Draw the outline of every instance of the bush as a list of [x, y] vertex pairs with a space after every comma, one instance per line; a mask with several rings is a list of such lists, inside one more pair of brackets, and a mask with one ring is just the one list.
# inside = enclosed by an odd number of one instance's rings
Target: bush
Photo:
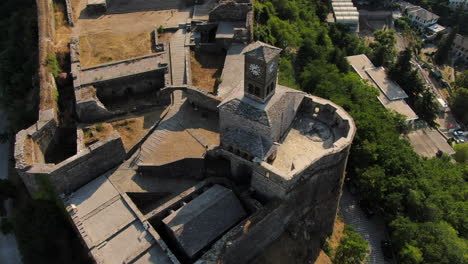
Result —
[[369, 254], [369, 250], [367, 241], [358, 233], [353, 230], [352, 226], [347, 225], [344, 232], [345, 236], [342, 238], [341, 242], [336, 251], [336, 254], [333, 262], [336, 264], [359, 264], [363, 263]]
[[164, 33], [164, 29], [165, 30], [163, 26], [161, 25], [157, 28], [157, 32], [160, 34]]
[[56, 79], [61, 71], [58, 61], [55, 55], [49, 55], [47, 59], [47, 66], [49, 70]]
[[105, 130], [104, 126], [101, 124], [97, 124], [95, 127], [95, 128], [97, 132], [101, 132]]

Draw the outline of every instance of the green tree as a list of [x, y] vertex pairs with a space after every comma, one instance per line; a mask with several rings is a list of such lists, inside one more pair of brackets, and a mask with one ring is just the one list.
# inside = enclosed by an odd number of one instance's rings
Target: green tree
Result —
[[396, 55], [396, 51], [395, 46], [396, 42], [395, 31], [391, 30], [379, 30], [374, 32], [375, 41], [370, 44], [371, 50], [372, 48], [371, 58], [373, 62], [376, 66], [386, 66], [390, 65], [393, 61]]
[[456, 88], [455, 92], [449, 97], [449, 104], [452, 111], [452, 112], [456, 118], [458, 120], [463, 123], [463, 124], [468, 125], [468, 113], [467, 109], [468, 101], [468, 88]]
[[454, 149], [456, 152], [453, 156], [456, 161], [460, 163], [463, 163], [468, 164], [468, 143], [461, 143], [463, 144], [458, 144], [454, 146]]
[[457, 29], [455, 27], [448, 35], [447, 37], [442, 39], [439, 44], [434, 59], [435, 62], [439, 65], [445, 64], [449, 56], [450, 50], [454, 40], [457, 33]]
[[336, 250], [336, 253], [333, 261], [336, 264], [360, 264], [364, 262], [369, 253], [368, 243], [359, 233], [355, 232], [351, 226], [347, 225], [344, 232], [345, 236], [341, 239], [340, 244]]
[[422, 263], [423, 259], [423, 257], [422, 253], [420, 249], [414, 246], [407, 244], [406, 244], [404, 248], [402, 250], [400, 254], [400, 259], [402, 264], [418, 264]]

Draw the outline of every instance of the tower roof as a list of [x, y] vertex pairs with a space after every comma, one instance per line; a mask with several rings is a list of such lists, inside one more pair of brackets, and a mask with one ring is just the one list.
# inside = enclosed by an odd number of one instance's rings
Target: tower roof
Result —
[[283, 49], [278, 48], [262, 42], [258, 41], [250, 45], [251, 46], [250, 50], [244, 53], [245, 55], [246, 56], [262, 60], [267, 61], [267, 62], [276, 57], [282, 50]]

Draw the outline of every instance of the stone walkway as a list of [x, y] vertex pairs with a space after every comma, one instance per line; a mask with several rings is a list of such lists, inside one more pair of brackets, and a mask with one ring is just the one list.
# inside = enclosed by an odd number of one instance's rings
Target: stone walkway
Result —
[[354, 226], [355, 231], [359, 233], [368, 241], [370, 252], [368, 264], [392, 264], [395, 262], [391, 261], [385, 260], [380, 246], [381, 240], [386, 240], [386, 229], [383, 218], [378, 215], [373, 216], [371, 219], [367, 218], [359, 206], [356, 198], [345, 189], [343, 190], [343, 195], [340, 202], [340, 212], [345, 223]]
[[172, 85], [181, 85], [186, 84], [185, 75], [185, 66], [186, 62], [185, 51], [185, 41], [186, 29], [179, 29], [172, 37], [169, 44], [170, 46], [170, 57], [171, 65]]

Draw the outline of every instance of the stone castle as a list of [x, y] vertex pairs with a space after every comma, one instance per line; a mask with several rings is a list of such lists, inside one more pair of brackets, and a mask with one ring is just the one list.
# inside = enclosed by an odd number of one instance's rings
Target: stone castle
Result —
[[[335, 103], [277, 84], [280, 49], [252, 39], [252, 3], [247, 0], [228, 1], [195, 3], [191, 20], [178, 25], [169, 43], [155, 43], [158, 47], [155, 54], [87, 68], [81, 68], [79, 43], [76, 39], [70, 44], [75, 107], [79, 123], [76, 134], [76, 154], [60, 162], [50, 163], [47, 157], [48, 148], [57, 143], [58, 124], [53, 110], [42, 110], [38, 123], [18, 133], [15, 148], [17, 170], [31, 194], [40, 193], [46, 186], [52, 186], [63, 201], [70, 219], [94, 261], [100, 263], [250, 263], [285, 233], [307, 240], [323, 241], [332, 232], [341, 194], [348, 154], [356, 129], [351, 116]], [[116, 131], [90, 145], [83, 144], [83, 130], [89, 123], [108, 122], [132, 113], [151, 111], [156, 107], [163, 107], [163, 112], [140, 141], [130, 149], [124, 148], [121, 135]], [[208, 51], [226, 54], [220, 85], [215, 93], [209, 93], [191, 84], [189, 61], [186, 55], [190, 49], [200, 52]], [[133, 108], [111, 108], [108, 103], [148, 93], [154, 96]]]

